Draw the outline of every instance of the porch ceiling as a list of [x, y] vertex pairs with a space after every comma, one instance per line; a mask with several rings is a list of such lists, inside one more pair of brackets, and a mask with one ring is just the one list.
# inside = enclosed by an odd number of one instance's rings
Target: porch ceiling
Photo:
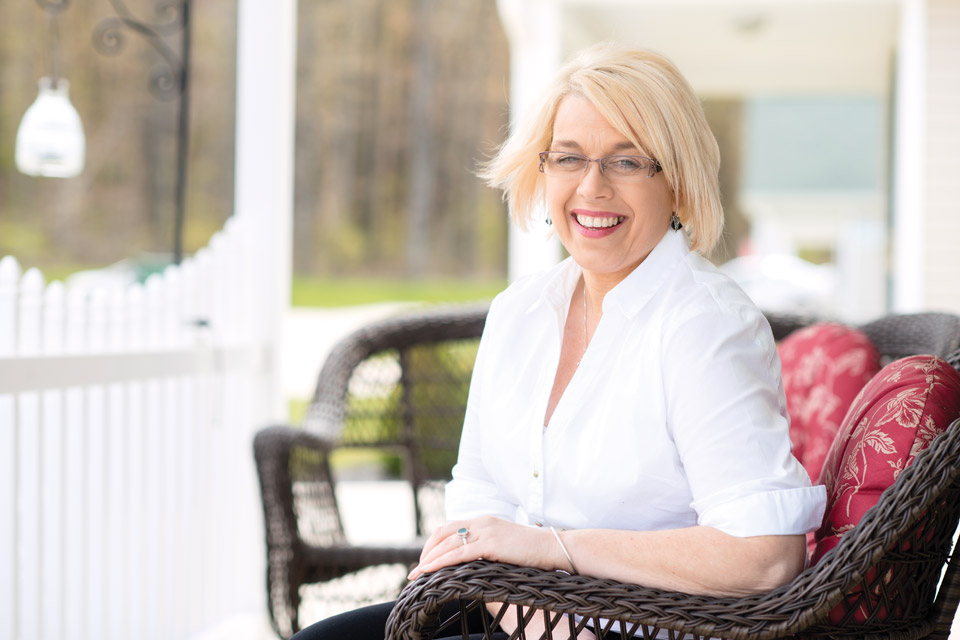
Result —
[[561, 44], [564, 55], [603, 39], [630, 42], [665, 53], [675, 62], [701, 95], [813, 94], [822, 93], [889, 93], [898, 28], [899, 1], [895, 0], [757, 0], [747, 1], [699, 0], [556, 0], [560, 10]]

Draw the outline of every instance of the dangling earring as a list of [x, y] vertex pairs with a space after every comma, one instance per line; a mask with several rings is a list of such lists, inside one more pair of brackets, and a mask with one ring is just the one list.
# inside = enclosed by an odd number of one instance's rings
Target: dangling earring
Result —
[[548, 215], [545, 220], [547, 226], [552, 226], [552, 220]]
[[674, 231], [678, 231], [678, 230], [682, 229], [682, 224], [679, 217], [676, 212], [672, 212], [671, 221], [670, 220], [671, 227]]

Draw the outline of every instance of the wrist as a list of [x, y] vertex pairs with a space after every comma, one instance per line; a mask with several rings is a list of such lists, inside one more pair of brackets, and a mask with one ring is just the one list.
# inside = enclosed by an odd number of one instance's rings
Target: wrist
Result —
[[559, 548], [560, 554], [559, 563], [560, 561], [560, 569], [574, 575], [580, 574], [570, 553], [559, 532], [552, 526], [549, 529], [555, 542], [555, 546]]

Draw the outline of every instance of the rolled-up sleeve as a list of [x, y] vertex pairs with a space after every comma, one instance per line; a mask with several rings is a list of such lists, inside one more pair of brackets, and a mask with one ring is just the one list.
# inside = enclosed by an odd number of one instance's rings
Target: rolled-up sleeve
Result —
[[664, 335], [662, 364], [668, 424], [693, 496], [692, 505], [699, 523], [738, 536], [803, 534], [819, 527], [827, 500], [823, 486], [812, 486], [806, 472], [791, 453], [788, 432], [789, 425], [780, 376], [780, 364], [767, 320], [751, 304], [716, 305], [684, 310]]

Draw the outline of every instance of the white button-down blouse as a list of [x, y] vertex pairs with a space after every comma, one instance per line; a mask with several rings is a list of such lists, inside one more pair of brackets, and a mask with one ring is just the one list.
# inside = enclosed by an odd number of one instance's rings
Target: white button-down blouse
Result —
[[545, 273], [518, 281], [498, 296], [491, 305], [473, 375], [458, 460], [445, 495], [448, 519], [493, 515], [524, 524], [577, 528], [660, 530], [705, 524], [735, 536], [804, 533], [819, 527], [825, 505], [824, 487], [812, 487], [806, 473], [790, 452], [786, 406], [774, 341], [767, 321], [742, 290], [700, 256], [688, 250], [683, 233], [669, 231], [642, 264], [605, 296], [602, 317], [583, 359], [545, 427], [543, 422], [560, 355], [561, 339], [570, 300], [582, 270], [570, 258]]

